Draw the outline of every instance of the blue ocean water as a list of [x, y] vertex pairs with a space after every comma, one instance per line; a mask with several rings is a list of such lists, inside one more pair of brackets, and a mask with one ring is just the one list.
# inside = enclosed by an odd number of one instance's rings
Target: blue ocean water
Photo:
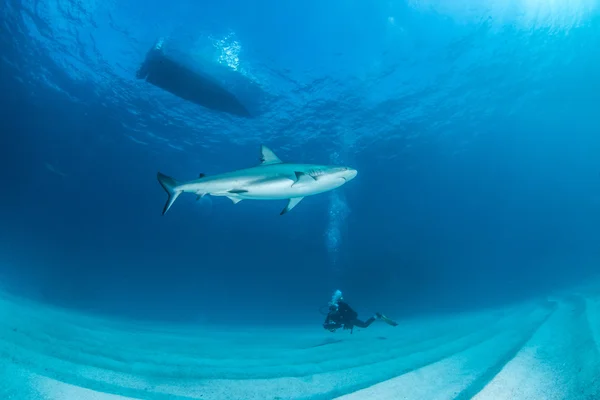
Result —
[[[513, 303], [589, 279], [598, 271], [600, 211], [599, 121], [600, 5], [597, 1], [440, 0], [368, 2], [350, 1], [259, 2], [227, 1], [2, 1], [0, 38], [0, 177], [3, 185], [0, 200], [0, 275], [6, 291], [34, 300], [96, 314], [143, 320], [260, 325], [313, 325], [320, 330], [323, 317], [319, 311], [338, 287], [362, 316], [377, 310], [391, 313], [396, 319]], [[182, 195], [166, 215], [160, 215], [166, 196], [155, 178], [157, 170], [180, 179], [195, 179], [199, 173], [215, 174], [258, 164], [260, 145], [268, 145], [283, 161], [348, 165], [358, 170], [358, 177], [337, 190], [307, 198], [287, 215], [279, 216], [285, 201], [244, 201], [235, 205], [225, 198]], [[216, 63], [235, 71], [261, 88], [260, 115], [248, 120], [189, 103], [134, 77], [148, 50], [162, 36], [198, 63]]]

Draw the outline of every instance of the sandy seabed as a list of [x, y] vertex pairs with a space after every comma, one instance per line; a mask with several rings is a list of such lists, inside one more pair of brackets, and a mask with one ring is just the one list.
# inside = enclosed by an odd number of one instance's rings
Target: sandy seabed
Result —
[[33, 303], [3, 294], [0, 298], [0, 399], [36, 400], [41, 399], [109, 400], [126, 399], [232, 399], [257, 400], [310, 399], [371, 399], [402, 400], [469, 399], [486, 400], [519, 399], [535, 400], [600, 399], [600, 286], [600, 282], [506, 308], [403, 321], [395, 328], [379, 322], [362, 331], [329, 333], [318, 326], [290, 328], [165, 327], [98, 318]]

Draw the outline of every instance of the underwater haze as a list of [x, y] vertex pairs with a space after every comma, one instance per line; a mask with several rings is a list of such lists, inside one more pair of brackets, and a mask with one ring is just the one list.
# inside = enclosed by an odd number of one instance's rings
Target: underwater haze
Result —
[[[492, 324], [490, 318], [508, 330], [523, 325], [523, 336], [511, 336], [511, 344], [473, 385], [447, 395], [405, 394], [407, 399], [471, 398], [492, 380], [546, 322], [563, 327], [562, 314], [587, 302], [579, 298], [562, 303], [546, 298], [597, 280], [600, 256], [600, 0], [544, 0], [241, 1], [1, 0], [0, 51], [0, 275], [5, 316], [6, 340], [36, 354], [45, 352], [18, 338], [18, 330], [28, 331], [27, 341], [51, 325], [52, 315], [66, 315], [63, 329], [93, 330], [95, 347], [105, 331], [108, 343], [119, 348], [116, 330], [136, 321], [166, 330], [181, 327], [259, 330], [259, 339], [223, 337], [211, 331], [209, 340], [186, 357], [205, 356], [213, 341], [229, 343], [248, 364], [222, 369], [222, 376], [242, 383], [257, 356], [246, 346], [268, 346], [267, 360], [290, 376], [308, 376], [328, 370], [289, 367], [295, 353], [279, 358], [278, 354], [299, 344], [289, 341], [279, 347], [268, 339], [283, 328], [283, 340], [305, 336], [309, 364], [348, 353], [338, 368], [355, 368], [354, 345], [380, 352], [387, 339], [406, 363], [404, 336], [388, 337], [391, 331], [418, 338], [422, 328], [403, 329], [403, 321], [425, 321], [447, 335], [446, 319], [473, 313], [464, 329]], [[167, 195], [157, 180], [157, 171], [183, 181], [259, 165], [261, 145], [268, 146], [283, 162], [350, 166], [358, 171], [356, 178], [331, 191], [308, 197], [283, 216], [286, 200], [245, 200], [237, 204], [224, 197], [182, 194], [165, 215], [161, 215]], [[251, 119], [196, 105], [135, 77], [148, 52], [159, 38], [198, 67], [218, 66], [259, 89], [244, 99], [253, 105]], [[23, 355], [36, 374], [98, 391], [139, 398], [331, 398], [356, 392], [357, 399], [389, 398], [357, 392], [430, 363], [356, 372], [364, 382], [331, 381], [326, 389], [299, 393], [267, 391], [241, 396], [162, 391], [160, 396], [147, 394], [159, 386], [127, 386], [113, 377], [79, 379], [74, 367]], [[398, 327], [379, 326], [357, 339], [347, 331], [331, 333], [323, 329], [323, 310], [337, 288], [364, 320], [378, 310], [400, 322]], [[118, 360], [130, 375], [149, 371], [160, 377], [160, 365], [142, 366], [138, 354]], [[186, 339], [155, 350], [185, 354]], [[83, 350], [81, 346], [51, 354], [62, 361]], [[567, 385], [570, 391], [553, 392], [560, 400], [584, 395]], [[600, 337], [585, 321], [585, 344]], [[38, 398], [93, 398], [88, 394], [61, 394]], [[593, 382], [600, 356], [589, 362], [595, 367], [582, 382]], [[343, 340], [343, 350], [329, 350], [332, 340]], [[111, 327], [94, 328], [93, 318], [100, 318]], [[274, 372], [263, 371], [253, 378], [269, 380]], [[1, 343], [0, 354], [17, 356]], [[456, 349], [448, 349], [435, 360], [455, 354]], [[60, 336], [61, 317], [51, 331]], [[550, 364], [571, 351], [562, 349]], [[47, 371], [72, 371], [71, 377]], [[589, 391], [600, 395], [597, 382]], [[447, 339], [430, 334], [443, 345]]]

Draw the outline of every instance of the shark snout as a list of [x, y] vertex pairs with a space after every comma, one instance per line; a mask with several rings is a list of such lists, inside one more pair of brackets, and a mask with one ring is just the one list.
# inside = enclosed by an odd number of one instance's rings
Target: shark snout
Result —
[[350, 168], [348, 168], [343, 177], [346, 181], [349, 181], [357, 176], [357, 170]]

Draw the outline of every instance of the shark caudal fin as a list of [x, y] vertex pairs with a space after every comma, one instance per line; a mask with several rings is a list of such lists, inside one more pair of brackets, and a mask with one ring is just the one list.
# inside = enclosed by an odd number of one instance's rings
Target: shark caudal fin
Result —
[[157, 174], [157, 178], [159, 182], [168, 195], [168, 198], [163, 209], [162, 216], [166, 213], [178, 197], [182, 192], [182, 190], [177, 190], [178, 185], [179, 187], [179, 182], [172, 178], [159, 172]]

